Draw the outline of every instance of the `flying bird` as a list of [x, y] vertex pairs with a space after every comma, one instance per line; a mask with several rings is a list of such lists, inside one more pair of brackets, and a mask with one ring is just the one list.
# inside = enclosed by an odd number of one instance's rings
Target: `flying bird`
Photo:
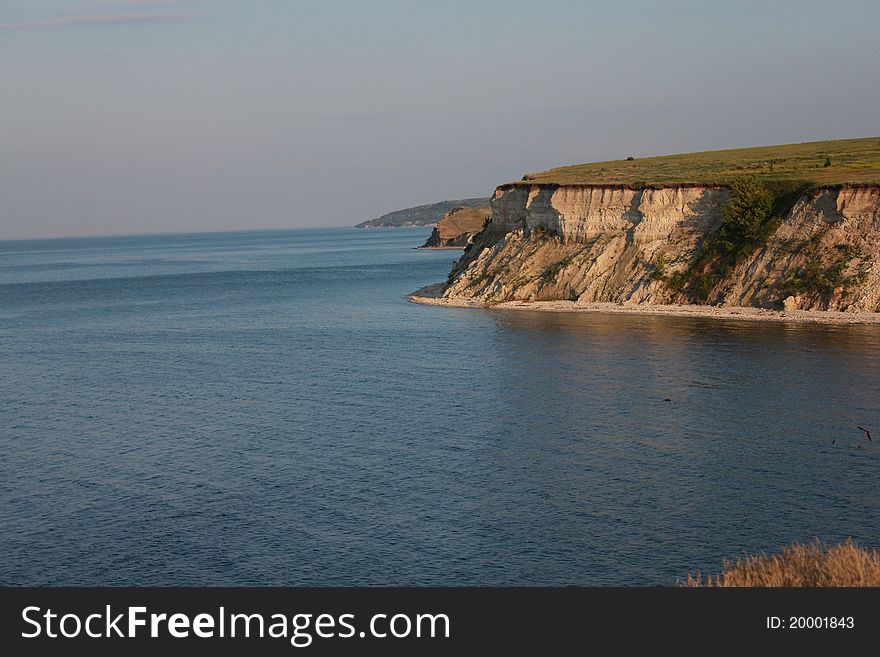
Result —
[[857, 426], [858, 429], [862, 431], [866, 434], [868, 440], [872, 442], [872, 439], [870, 431], [859, 426]]

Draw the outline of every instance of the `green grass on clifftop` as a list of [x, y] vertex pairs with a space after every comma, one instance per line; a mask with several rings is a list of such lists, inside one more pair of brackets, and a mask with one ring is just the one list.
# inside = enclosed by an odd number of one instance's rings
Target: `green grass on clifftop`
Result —
[[755, 175], [767, 180], [796, 181], [820, 185], [848, 183], [869, 183], [880, 184], [880, 137], [865, 138], [711, 151], [665, 156], [617, 160], [560, 167], [537, 173], [528, 174], [520, 184], [539, 183], [574, 184], [618, 184], [635, 186], [691, 183], [708, 184], [724, 184], [737, 177]]

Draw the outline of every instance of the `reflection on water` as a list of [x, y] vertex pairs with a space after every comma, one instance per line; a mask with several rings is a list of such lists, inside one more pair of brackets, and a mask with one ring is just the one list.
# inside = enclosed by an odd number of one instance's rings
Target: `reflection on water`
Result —
[[834, 542], [850, 535], [868, 545], [880, 545], [880, 508], [875, 491], [880, 458], [855, 425], [880, 428], [880, 329], [615, 315], [448, 309], [409, 305], [405, 293], [446, 276], [451, 254], [412, 251], [428, 230], [360, 231], [334, 230], [0, 244], [0, 393], [0, 583], [41, 584], [671, 584], [690, 569], [716, 570], [722, 558], [818, 537]]
[[[865, 442], [855, 425], [878, 421], [880, 332], [873, 327], [834, 327], [629, 316], [496, 312], [504, 331], [500, 338], [501, 380], [506, 381], [506, 435], [520, 437], [515, 448], [505, 442], [500, 451], [507, 466], [492, 470], [512, 482], [525, 476], [519, 454], [527, 454], [527, 474], [552, 504], [520, 524], [523, 535], [537, 531], [560, 550], [567, 544], [573, 554], [588, 549], [618, 564], [601, 578], [602, 583], [620, 583], [622, 568], [637, 582], [665, 581], [690, 567], [717, 568], [721, 554], [734, 556], [742, 550], [773, 549], [789, 541], [822, 537], [833, 541], [852, 534], [876, 545], [879, 506], [870, 488], [877, 473], [876, 449]], [[577, 524], [586, 535], [572, 534], [571, 523]], [[564, 580], [563, 565], [555, 575]]]

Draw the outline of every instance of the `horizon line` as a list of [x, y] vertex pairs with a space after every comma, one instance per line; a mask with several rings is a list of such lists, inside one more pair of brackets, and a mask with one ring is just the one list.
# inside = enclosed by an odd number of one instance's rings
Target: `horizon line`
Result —
[[[172, 236], [197, 235], [230, 234], [253, 232], [282, 232], [300, 230], [342, 229], [347, 228], [358, 230], [354, 224], [343, 224], [327, 226], [316, 225], [291, 227], [270, 227], [217, 230], [162, 231], [154, 232], [114, 233], [101, 233], [81, 235], [59, 235], [38, 237], [34, 236], [18, 237], [0, 237], [0, 243], [9, 242], [41, 241], [85, 239], [120, 238]], [[372, 227], [370, 228], [423, 228], [432, 227], [432, 224], [411, 226], [394, 226]]]

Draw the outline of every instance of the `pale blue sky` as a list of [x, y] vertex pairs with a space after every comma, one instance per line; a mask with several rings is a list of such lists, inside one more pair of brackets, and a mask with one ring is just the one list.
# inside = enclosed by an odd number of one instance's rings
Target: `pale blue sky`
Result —
[[495, 186], [533, 171], [567, 163], [708, 149], [880, 134], [880, 1], [657, 2], [334, 0], [0, 0], [0, 238], [313, 226], [349, 225], [398, 208], [450, 198], [489, 195]]

